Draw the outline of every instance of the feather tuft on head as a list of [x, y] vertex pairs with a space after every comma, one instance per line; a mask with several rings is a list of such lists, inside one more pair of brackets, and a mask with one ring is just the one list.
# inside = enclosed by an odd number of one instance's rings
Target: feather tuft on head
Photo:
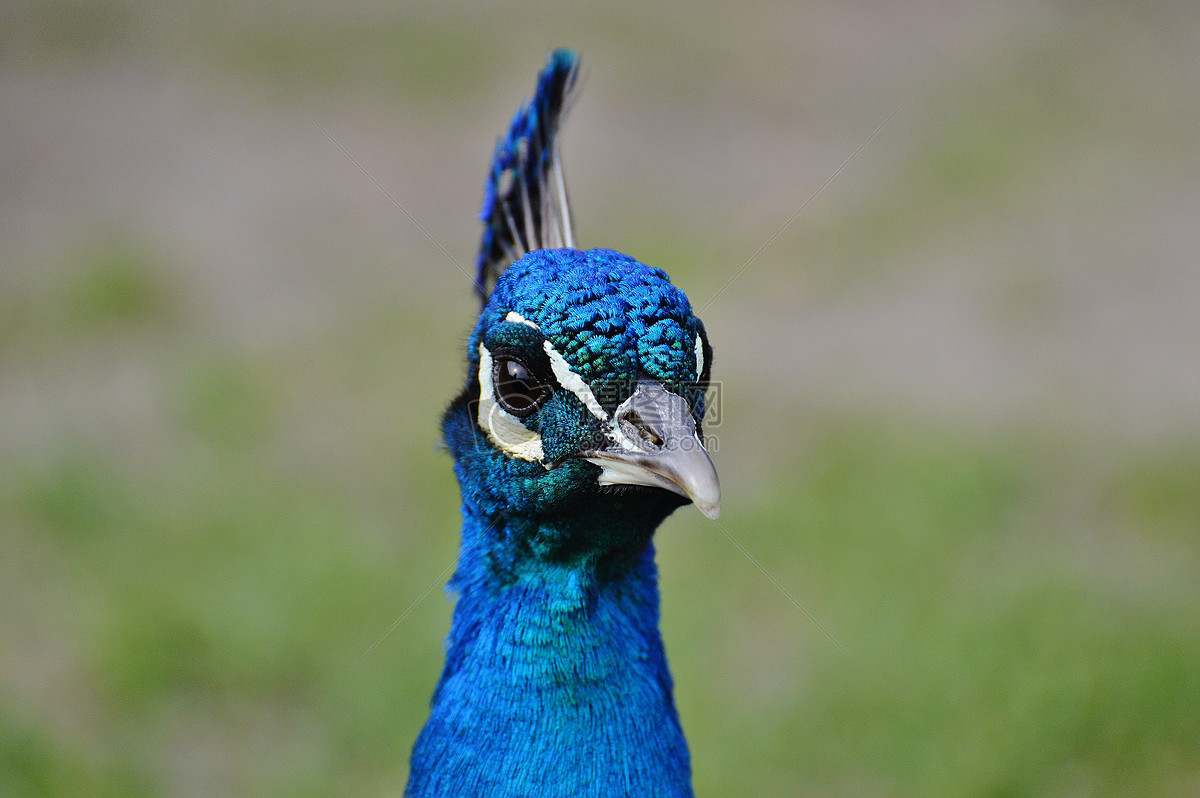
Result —
[[560, 49], [551, 53], [538, 81], [535, 95], [516, 112], [505, 136], [497, 142], [480, 215], [485, 227], [477, 260], [476, 291], [485, 306], [498, 276], [526, 253], [541, 249], [575, 246], [573, 224], [555, 137], [562, 117], [567, 109], [579, 70], [579, 59], [572, 50]]

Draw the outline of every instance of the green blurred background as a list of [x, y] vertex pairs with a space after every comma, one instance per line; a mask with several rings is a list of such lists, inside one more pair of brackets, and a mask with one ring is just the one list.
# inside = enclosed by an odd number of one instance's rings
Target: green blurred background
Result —
[[438, 672], [452, 604], [440, 589], [457, 552], [457, 489], [437, 439], [437, 416], [461, 385], [464, 341], [476, 311], [467, 276], [479, 231], [475, 217], [490, 149], [552, 46], [577, 47], [587, 72], [563, 142], [582, 246], [614, 246], [669, 271], [703, 311], [723, 392], [714, 454], [725, 489], [720, 527], [685, 508], [659, 534], [664, 629], [700, 796], [1200, 795], [1200, 11], [1191, 3], [529, 3], [98, 3], [12, 2], [0, 7], [0, 796], [396, 796]]

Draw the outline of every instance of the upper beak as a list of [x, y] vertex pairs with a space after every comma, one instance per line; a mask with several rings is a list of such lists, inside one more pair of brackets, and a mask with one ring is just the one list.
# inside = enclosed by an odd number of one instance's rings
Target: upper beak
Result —
[[697, 433], [690, 406], [681, 396], [668, 391], [659, 383], [644, 379], [639, 382], [633, 395], [619, 406], [615, 412], [612, 432], [616, 442], [608, 448], [583, 452], [583, 458], [603, 468], [597, 482], [602, 485], [643, 485], [664, 488], [690, 499], [708, 518], [715, 519], [719, 516], [720, 488], [716, 470]]

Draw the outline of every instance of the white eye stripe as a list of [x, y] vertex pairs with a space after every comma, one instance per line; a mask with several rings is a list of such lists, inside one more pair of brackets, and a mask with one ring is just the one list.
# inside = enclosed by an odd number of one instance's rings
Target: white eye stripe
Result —
[[572, 392], [598, 420], [608, 422], [610, 418], [600, 405], [591, 389], [583, 379], [571, 369], [570, 365], [548, 340], [544, 342], [544, 349], [548, 355], [552, 371], [561, 387]]
[[704, 356], [702, 337], [698, 333], [695, 340], [696, 372], [696, 378], [698, 381], [702, 378], [706, 364]]
[[480, 359], [479, 378], [480, 390], [477, 419], [480, 427], [495, 446], [511, 456], [533, 462], [543, 462], [545, 458], [541, 435], [526, 428], [520, 420], [506, 411], [496, 402], [493, 381], [493, 359], [486, 347], [480, 343], [479, 348]]
[[570, 365], [549, 341], [544, 341], [544, 348], [549, 358], [552, 370], [561, 387], [572, 392], [580, 400], [593, 416], [604, 424], [604, 432], [611, 440], [623, 449], [634, 451], [638, 449], [637, 445], [629, 439], [615, 419], [608, 415], [600, 405], [590, 387], [578, 374], [571, 369]]
[[517, 323], [526, 325], [540, 332], [541, 328], [536, 324], [534, 322], [530, 321], [514, 311], [509, 311], [504, 320], [511, 323]]

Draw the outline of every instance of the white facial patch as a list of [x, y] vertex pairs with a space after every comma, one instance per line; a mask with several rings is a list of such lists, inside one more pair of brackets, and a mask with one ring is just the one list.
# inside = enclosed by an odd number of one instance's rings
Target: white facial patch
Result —
[[575, 371], [547, 339], [544, 343], [544, 349], [548, 356], [552, 370], [560, 386], [573, 393], [595, 418], [604, 423], [604, 431], [611, 440], [621, 448], [630, 451], [636, 451], [639, 447], [626, 434], [617, 421], [602, 408], [589, 385]]
[[521, 420], [504, 410], [495, 400], [493, 380], [493, 360], [485, 345], [479, 344], [480, 364], [478, 377], [480, 386], [478, 413], [478, 424], [485, 432], [488, 438], [497, 448], [513, 457], [533, 462], [542, 462], [545, 456], [540, 434], [525, 427]]
[[695, 341], [696, 373], [696, 380], [699, 381], [702, 377], [705, 367], [705, 362], [703, 348], [703, 344], [701, 336], [697, 334]]
[[555, 348], [547, 339], [544, 343], [544, 349], [548, 355], [552, 371], [561, 387], [572, 392], [598, 420], [608, 422], [610, 418], [600, 405], [591, 389], [583, 379], [573, 371], [563, 356]]
[[530, 321], [514, 311], [511, 311], [506, 314], [505, 322], [524, 324], [540, 332], [541, 328], [536, 324], [534, 322]]

